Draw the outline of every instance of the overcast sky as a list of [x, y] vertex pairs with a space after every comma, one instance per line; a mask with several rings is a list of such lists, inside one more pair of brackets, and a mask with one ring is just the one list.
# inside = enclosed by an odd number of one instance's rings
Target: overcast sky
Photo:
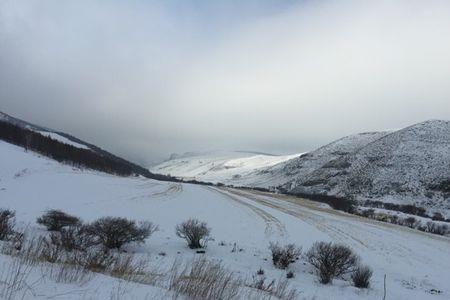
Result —
[[174, 152], [210, 150], [251, 150], [278, 153], [292, 153], [306, 151], [345, 135], [359, 132], [398, 128], [429, 119], [450, 119], [450, 1], [382, 1], [325, 1], [237, 0], [219, 1], [201, 0], [120, 1], [0, 0], [0, 110], [38, 124], [65, 131], [139, 163], [151, 163], [165, 158]]

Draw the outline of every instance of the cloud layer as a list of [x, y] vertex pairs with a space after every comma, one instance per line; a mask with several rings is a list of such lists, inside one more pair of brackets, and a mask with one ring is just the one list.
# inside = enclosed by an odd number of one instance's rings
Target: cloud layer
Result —
[[298, 152], [308, 150], [340, 136], [362, 131], [396, 128], [432, 118], [450, 119], [450, 4], [446, 1], [285, 1], [232, 1], [109, 1], [5, 0], [0, 3], [0, 110], [45, 125], [67, 131], [141, 163], [156, 161], [173, 152], [215, 149], [248, 149], [272, 152]]

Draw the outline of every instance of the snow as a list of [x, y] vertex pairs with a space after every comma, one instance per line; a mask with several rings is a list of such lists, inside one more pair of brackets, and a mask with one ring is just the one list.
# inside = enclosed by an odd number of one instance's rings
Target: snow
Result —
[[[445, 215], [450, 216], [450, 197], [447, 191], [433, 188], [449, 180], [450, 176], [450, 122], [446, 121], [432, 120], [410, 126], [400, 130], [377, 136], [377, 138], [355, 149], [337, 157], [325, 155], [326, 159], [323, 164], [319, 164], [310, 170], [300, 167], [310, 162], [299, 159], [298, 163], [292, 166], [300, 170], [287, 185], [291, 192], [325, 193], [343, 196], [353, 196], [357, 199], [369, 199], [402, 204], [412, 204], [423, 207], [428, 208], [430, 213], [438, 211]], [[320, 149], [310, 154], [320, 158]]]
[[215, 183], [220, 182], [228, 185], [270, 188], [282, 187], [285, 191], [301, 194], [325, 194], [361, 200], [375, 200], [399, 204], [410, 204], [426, 208], [429, 215], [438, 212], [450, 218], [450, 121], [430, 120], [398, 130], [360, 133], [344, 137], [308, 153], [288, 156], [242, 155], [242, 157], [228, 156], [218, 153], [177, 157], [154, 167], [150, 170], [156, 173], [169, 174], [183, 178]]
[[[192, 179], [216, 183], [218, 182], [235, 185], [258, 186], [267, 186], [262, 182], [266, 179], [262, 175], [266, 169], [293, 159], [300, 156], [302, 154], [284, 155], [270, 155], [240, 152], [233, 152], [218, 151], [206, 153], [195, 153], [179, 156], [172, 156], [172, 159], [150, 168], [151, 172], [179, 177], [186, 179]], [[265, 181], [270, 185], [275, 184], [275, 180], [272, 178]]]
[[38, 131], [40, 134], [50, 138], [58, 141], [62, 143], [76, 147], [82, 149], [89, 149], [87, 150], [91, 149], [85, 145], [72, 141], [67, 138], [60, 135], [54, 132], [44, 131]]
[[[191, 217], [206, 221], [211, 228], [214, 240], [209, 242], [206, 254], [208, 258], [220, 261], [228, 268], [249, 281], [260, 267], [269, 280], [285, 277], [285, 271], [275, 269], [272, 265], [268, 248], [269, 242], [295, 243], [303, 248], [304, 252], [316, 241], [334, 241], [348, 245], [361, 256], [363, 263], [370, 265], [374, 270], [371, 288], [367, 290], [360, 290], [351, 286], [350, 282], [336, 279], [332, 285], [321, 285], [314, 275], [312, 269], [303, 258], [290, 268], [296, 275], [289, 283], [300, 292], [299, 299], [383, 299], [383, 276], [387, 277], [387, 299], [450, 299], [450, 239], [338, 212], [317, 203], [287, 196], [235, 189], [154, 181], [139, 177], [125, 178], [92, 171], [84, 171], [67, 166], [9, 144], [0, 141], [0, 207], [14, 209], [17, 213], [17, 225], [37, 230], [43, 230], [34, 221], [48, 208], [61, 209], [89, 221], [104, 216], [121, 216], [138, 220], [149, 220], [159, 225], [160, 230], [148, 239], [144, 245], [132, 247], [141, 255], [148, 256], [152, 265], [169, 266], [176, 259], [189, 260], [198, 255], [186, 247], [185, 241], [176, 237], [174, 229], [177, 224]], [[46, 277], [33, 286], [34, 293], [24, 299], [80, 299], [111, 299], [111, 289], [120, 287], [120, 280], [95, 273], [90, 281], [83, 285], [58, 283]], [[132, 283], [128, 283], [126, 299], [156, 299], [171, 298], [161, 288]], [[30, 275], [30, 282], [34, 282], [43, 275], [41, 270], [34, 270]], [[11, 258], [0, 254], [0, 265], [10, 262]], [[231, 164], [240, 168], [241, 157], [227, 160], [238, 160]], [[231, 252], [235, 245], [244, 251]], [[431, 294], [432, 289], [443, 291], [439, 294]], [[258, 160], [249, 159], [251, 163], [260, 164]], [[165, 252], [166, 256], [159, 256], [159, 252]], [[219, 245], [222, 240], [225, 246]], [[244, 159], [244, 164], [250, 163]]]

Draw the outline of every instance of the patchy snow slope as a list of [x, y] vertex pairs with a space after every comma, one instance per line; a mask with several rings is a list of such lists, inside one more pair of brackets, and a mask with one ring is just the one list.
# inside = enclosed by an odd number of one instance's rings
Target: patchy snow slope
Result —
[[[194, 153], [180, 156], [173, 156], [173, 158], [149, 169], [151, 172], [161, 174], [174, 176], [186, 179], [192, 179], [216, 183], [218, 182], [235, 185], [261, 186], [265, 186], [264, 179], [262, 175], [266, 169], [295, 158], [302, 154], [287, 155], [283, 156], [259, 154], [242, 152], [213, 152], [198, 154]], [[267, 184], [273, 185], [276, 181], [269, 179]]]
[[[310, 267], [303, 259], [291, 266], [296, 275], [290, 282], [292, 286], [300, 291], [299, 299], [382, 299], [383, 289], [383, 275], [387, 276], [388, 299], [448, 299], [450, 294], [450, 271], [450, 238], [431, 235], [393, 225], [381, 223], [337, 212], [316, 203], [285, 196], [228, 189], [219, 189], [195, 185], [160, 182], [141, 178], [122, 178], [95, 172], [84, 172], [39, 156], [12, 145], [0, 141], [0, 206], [17, 210], [17, 225], [40, 230], [34, 220], [47, 209], [56, 208], [77, 215], [88, 221], [103, 216], [122, 216], [138, 220], [149, 220], [159, 225], [160, 230], [147, 240], [145, 245], [135, 248], [142, 255], [148, 255], [152, 265], [169, 266], [176, 258], [187, 260], [196, 255], [175, 235], [174, 228], [176, 224], [190, 217], [196, 217], [207, 222], [212, 229], [214, 240], [209, 243], [206, 254], [209, 258], [219, 260], [238, 275], [250, 281], [257, 269], [262, 268], [269, 280], [284, 277], [286, 272], [272, 268], [268, 247], [269, 241], [294, 242], [306, 250], [316, 241], [335, 241], [349, 245], [375, 270], [371, 289], [361, 290], [352, 287], [348, 281], [335, 280], [332, 285], [324, 286], [318, 283]], [[83, 298], [109, 299], [108, 289], [118, 286], [120, 281], [97, 274], [87, 285], [58, 284], [48, 279], [33, 285], [34, 295], [28, 294], [25, 299], [41, 298], [66, 299], [70, 294], [73, 300], [80, 294]], [[131, 284], [123, 298], [136, 299], [169, 296], [154, 288]], [[0, 264], [10, 258], [0, 255]], [[232, 252], [234, 245], [243, 251]], [[432, 294], [432, 290], [440, 290], [440, 294]], [[159, 252], [165, 252], [166, 256], [158, 256]], [[219, 245], [220, 240], [224, 242], [224, 246]]]
[[65, 144], [73, 146], [78, 148], [85, 149], [90, 149], [89, 147], [83, 144], [77, 143], [68, 139], [68, 138], [62, 136], [54, 132], [40, 131], [39, 132], [40, 134], [50, 138], [58, 141]]

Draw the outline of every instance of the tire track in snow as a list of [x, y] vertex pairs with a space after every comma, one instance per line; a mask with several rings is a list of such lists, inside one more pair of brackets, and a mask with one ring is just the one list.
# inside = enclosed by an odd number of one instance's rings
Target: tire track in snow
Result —
[[[256, 202], [298, 218], [320, 230], [339, 242], [351, 243], [353, 247], [359, 248], [363, 251], [368, 250], [382, 256], [387, 260], [391, 259], [392, 253], [401, 254], [402, 258], [412, 263], [409, 258], [414, 257], [414, 261], [418, 261], [425, 264], [430, 264], [434, 258], [427, 255], [427, 251], [422, 253], [413, 248], [407, 243], [398, 242], [385, 244], [385, 240], [386, 235], [391, 236], [391, 240], [398, 238], [404, 239], [404, 235], [397, 235], [405, 230], [405, 233], [417, 235], [427, 239], [435, 239], [443, 241], [446, 245], [450, 245], [450, 241], [446, 238], [428, 234], [406, 228], [396, 225], [388, 224], [352, 215], [339, 212], [329, 208], [324, 208], [319, 206], [315, 203], [309, 203], [309, 201], [290, 198], [284, 195], [271, 194], [255, 191], [249, 191], [227, 188], [222, 188], [229, 192]], [[375, 229], [368, 231], [368, 227]]]
[[280, 236], [285, 236], [286, 230], [283, 224], [275, 217], [269, 213], [264, 210], [249, 203], [241, 199], [241, 196], [235, 195], [226, 190], [219, 189], [210, 187], [205, 187], [208, 189], [215, 192], [225, 196], [230, 199], [248, 208], [261, 218], [262, 218], [266, 225], [265, 232], [266, 236], [267, 236], [274, 232], [274, 229], [277, 230]]
[[233, 194], [261, 204], [277, 210], [300, 219], [305, 222], [313, 226], [337, 240], [342, 240], [342, 239], [354, 241], [361, 246], [368, 249], [368, 245], [361, 240], [343, 231], [336, 227], [330, 225], [325, 222], [326, 217], [310, 212], [305, 211], [298, 209], [300, 207], [293, 207], [272, 201], [266, 198], [250, 193], [245, 192], [240, 190], [225, 188], [228, 192]]
[[143, 195], [135, 196], [128, 199], [128, 200], [135, 201], [144, 199], [172, 197], [182, 192], [183, 188], [182, 184], [178, 183], [174, 183], [176, 184], [169, 184], [169, 185], [165, 190], [148, 194], [147, 193]]

